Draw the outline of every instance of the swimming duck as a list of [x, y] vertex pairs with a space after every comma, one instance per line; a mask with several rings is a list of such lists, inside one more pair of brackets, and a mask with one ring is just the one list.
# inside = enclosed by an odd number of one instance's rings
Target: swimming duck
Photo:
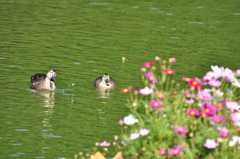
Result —
[[112, 78], [108, 75], [110, 74], [104, 73], [102, 77], [99, 77], [95, 80], [94, 85], [96, 87], [109, 89], [107, 88], [114, 88], [116, 85], [116, 81]]
[[51, 70], [46, 74], [42, 74], [38, 73], [31, 76], [31, 80], [30, 85], [31, 89], [38, 89], [51, 90], [55, 90], [56, 88], [56, 87], [54, 83], [54, 79], [56, 76], [57, 75], [56, 70]]

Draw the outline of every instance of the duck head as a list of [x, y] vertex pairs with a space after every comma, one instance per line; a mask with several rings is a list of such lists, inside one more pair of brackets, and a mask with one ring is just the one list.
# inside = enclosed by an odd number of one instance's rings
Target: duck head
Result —
[[104, 72], [102, 79], [104, 82], [105, 80], [106, 85], [109, 86], [110, 84], [110, 79], [109, 74], [105, 73]]
[[54, 78], [55, 78], [57, 74], [56, 70], [50, 70], [47, 74], [47, 78], [52, 82], [54, 82]]

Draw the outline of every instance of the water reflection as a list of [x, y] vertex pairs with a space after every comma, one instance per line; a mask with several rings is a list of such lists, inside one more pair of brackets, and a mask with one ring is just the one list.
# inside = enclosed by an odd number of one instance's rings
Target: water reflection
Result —
[[112, 93], [110, 93], [111, 89], [101, 88], [97, 88], [97, 89], [99, 93], [99, 97], [102, 98], [109, 98]]
[[44, 127], [51, 128], [52, 126], [50, 122], [51, 117], [54, 113], [54, 109], [53, 109], [55, 105], [55, 92], [53, 91], [44, 91], [42, 90], [36, 91], [35, 90], [33, 91], [36, 96], [41, 98], [41, 103], [40, 103], [43, 107], [47, 108], [44, 112], [46, 116], [43, 118], [41, 123], [42, 123]]

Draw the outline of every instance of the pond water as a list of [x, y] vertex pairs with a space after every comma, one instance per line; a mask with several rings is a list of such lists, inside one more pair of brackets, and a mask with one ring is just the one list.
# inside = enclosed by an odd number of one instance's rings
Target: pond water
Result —
[[[137, 1], [133, 0], [98, 0], [94, 1], [86, 0], [79, 1], [69, 0], [34, 1], [28, 0], [0, 0], [0, 66], [1, 70], [0, 83], [1, 94], [0, 99], [0, 115], [1, 119], [0, 128], [0, 158], [71, 158], [80, 151], [86, 151], [92, 148], [97, 141], [112, 140], [114, 135], [120, 135], [118, 120], [129, 114], [126, 107], [127, 95], [121, 93], [119, 89], [130, 86], [142, 87], [139, 69], [143, 66], [143, 62], [152, 61], [156, 55], [166, 59], [173, 57], [177, 57], [177, 63], [174, 68], [177, 72], [176, 79], [180, 81], [181, 77], [202, 77], [206, 71], [210, 70], [211, 65], [228, 67], [234, 70], [240, 67], [239, 61], [240, 57], [239, 49], [240, 39], [240, 4], [238, 0], [224, 1], [209, 1], [205, 0], [187, 1], [181, 0], [177, 1], [141, 0]], [[29, 89], [30, 76], [36, 73], [46, 73], [52, 69], [57, 70], [57, 77], [55, 81], [57, 88], [55, 92], [41, 91], [34, 92]], [[108, 92], [100, 92], [93, 87], [93, 81], [104, 73], [108, 73], [117, 81], [118, 87]], [[122, 57], [129, 59], [125, 63], [121, 62]]]

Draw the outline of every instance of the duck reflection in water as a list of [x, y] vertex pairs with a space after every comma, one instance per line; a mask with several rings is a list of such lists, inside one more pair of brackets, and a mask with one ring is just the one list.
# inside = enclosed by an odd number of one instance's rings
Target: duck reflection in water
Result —
[[108, 75], [110, 74], [104, 73], [103, 76], [99, 77], [95, 80], [94, 85], [97, 89], [98, 88], [100, 95], [101, 98], [105, 98], [109, 97], [109, 96], [110, 92], [109, 94], [110, 89], [112, 89], [116, 87], [116, 82], [113, 78]]
[[34, 96], [36, 97], [36, 100], [39, 100], [41, 105], [42, 106], [46, 108], [44, 111], [45, 116], [42, 120], [42, 123], [44, 127], [48, 127], [49, 128], [53, 126], [50, 123], [51, 116], [53, 115], [54, 111], [54, 109], [53, 109], [55, 105], [55, 92], [53, 91], [37, 90], [35, 90], [31, 92], [34, 92]]

